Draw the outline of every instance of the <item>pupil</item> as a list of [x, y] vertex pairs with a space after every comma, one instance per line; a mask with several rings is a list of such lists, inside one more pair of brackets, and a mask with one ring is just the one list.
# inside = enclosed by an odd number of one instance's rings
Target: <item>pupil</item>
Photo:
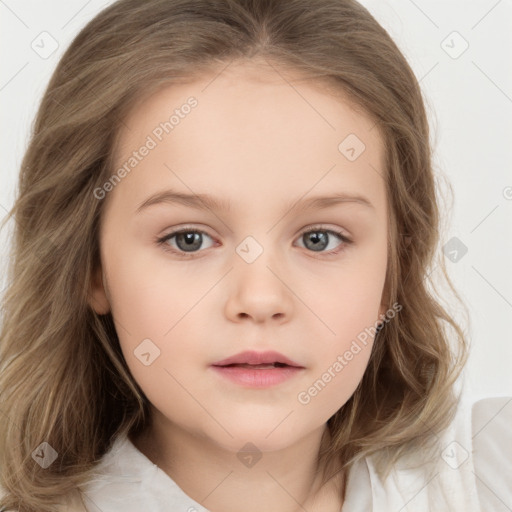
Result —
[[[201, 233], [193, 233], [189, 232], [187, 233], [181, 233], [176, 236], [176, 243], [181, 250], [189, 251], [192, 250], [199, 249], [201, 245]], [[182, 245], [183, 240], [186, 242]]]
[[[327, 237], [325, 233], [319, 232], [315, 232], [308, 234], [306, 238], [312, 239], [314, 243], [313, 244], [310, 248], [314, 249], [319, 247], [320, 245], [320, 250], [324, 249], [327, 245]], [[308, 245], [307, 243], [306, 246]]]

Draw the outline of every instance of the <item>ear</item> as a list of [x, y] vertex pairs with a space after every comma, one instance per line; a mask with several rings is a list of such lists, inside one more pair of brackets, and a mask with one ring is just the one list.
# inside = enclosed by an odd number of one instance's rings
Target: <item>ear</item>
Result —
[[98, 265], [93, 273], [88, 296], [88, 301], [91, 308], [99, 315], [107, 314], [110, 310], [110, 304], [105, 289], [103, 272], [100, 264]]

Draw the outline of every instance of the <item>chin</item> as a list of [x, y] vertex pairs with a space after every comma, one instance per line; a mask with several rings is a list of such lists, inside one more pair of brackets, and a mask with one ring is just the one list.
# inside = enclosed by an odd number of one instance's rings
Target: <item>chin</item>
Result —
[[288, 420], [282, 420], [287, 416], [281, 414], [279, 418], [247, 418], [245, 422], [237, 421], [225, 425], [232, 437], [228, 436], [223, 430], [221, 435], [217, 430], [214, 438], [216, 443], [224, 449], [237, 453], [248, 443], [252, 443], [256, 448], [262, 452], [267, 452], [278, 451], [286, 448], [310, 432], [310, 431], [291, 424], [286, 424]]

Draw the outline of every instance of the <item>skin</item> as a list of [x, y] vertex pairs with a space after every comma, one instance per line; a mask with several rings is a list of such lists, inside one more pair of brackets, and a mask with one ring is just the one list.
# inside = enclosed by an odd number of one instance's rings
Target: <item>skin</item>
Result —
[[[152, 404], [152, 425], [133, 442], [141, 452], [168, 474], [187, 494], [213, 512], [251, 512], [340, 511], [342, 501], [335, 491], [342, 473], [320, 489], [316, 459], [327, 420], [352, 396], [366, 369], [373, 339], [307, 404], [299, 403], [297, 395], [310, 387], [348, 348], [359, 333], [374, 324], [387, 309], [382, 302], [387, 260], [387, 211], [382, 140], [371, 119], [352, 109], [346, 100], [328, 93], [318, 82], [285, 76], [261, 61], [239, 63], [188, 84], [167, 86], [131, 110], [125, 119], [115, 157], [120, 166], [172, 112], [193, 95], [199, 104], [106, 196], [100, 231], [101, 264], [91, 289], [91, 306], [100, 314], [112, 311], [124, 356], [133, 376]], [[306, 367], [298, 376], [267, 389], [248, 389], [233, 383], [212, 372], [210, 364], [245, 350], [276, 350]], [[156, 204], [136, 214], [134, 210], [154, 192], [170, 188], [186, 193], [208, 193], [231, 203], [229, 211], [195, 210], [180, 204]], [[182, 259], [154, 240], [185, 226], [207, 231], [192, 258]], [[340, 203], [323, 210], [288, 212], [284, 206], [317, 195], [329, 195], [335, 192], [351, 192], [367, 196], [374, 208], [355, 203]], [[329, 253], [345, 244], [335, 235], [329, 235], [329, 243], [316, 250], [304, 230], [319, 224], [322, 230], [337, 228], [354, 241], [335, 256]], [[352, 163], [338, 149], [339, 143], [352, 132], [366, 144], [366, 150]], [[264, 250], [250, 265], [235, 250], [248, 235], [252, 236]], [[146, 367], [133, 352], [148, 337], [160, 349], [160, 355]], [[248, 441], [258, 447], [263, 456], [253, 467], [245, 467], [236, 455]], [[176, 237], [165, 242], [171, 250], [185, 252]]]

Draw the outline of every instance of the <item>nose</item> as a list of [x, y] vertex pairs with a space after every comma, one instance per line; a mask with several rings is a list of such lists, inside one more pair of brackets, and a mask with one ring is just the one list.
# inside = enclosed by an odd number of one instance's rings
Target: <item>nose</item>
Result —
[[250, 319], [256, 323], [264, 323], [270, 321], [276, 321], [282, 323], [290, 320], [293, 304], [293, 294], [286, 282], [286, 276], [280, 274], [279, 266], [262, 255], [251, 264], [241, 260], [236, 262], [235, 267], [230, 274], [230, 287], [225, 307], [226, 316], [232, 321], [237, 322], [241, 320]]

